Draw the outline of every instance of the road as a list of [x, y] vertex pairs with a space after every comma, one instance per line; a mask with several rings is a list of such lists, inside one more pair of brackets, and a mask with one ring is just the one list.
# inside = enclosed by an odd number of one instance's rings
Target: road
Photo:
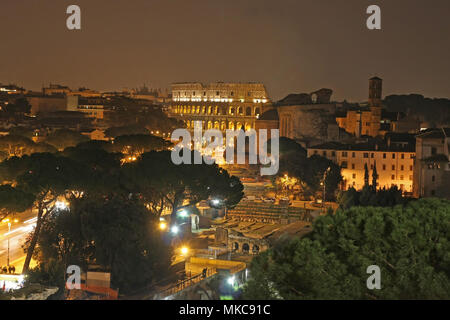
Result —
[[[11, 231], [9, 231], [7, 223], [0, 223], [0, 266], [7, 266], [8, 246], [8, 238], [10, 243], [10, 265], [13, 265], [16, 269], [16, 273], [21, 273], [24, 261], [26, 256], [22, 247], [25, 242], [28, 235], [33, 229], [36, 223], [36, 213], [29, 210], [22, 213], [10, 216], [10, 220], [17, 219], [20, 221], [11, 224]], [[30, 265], [33, 266], [34, 262]]]

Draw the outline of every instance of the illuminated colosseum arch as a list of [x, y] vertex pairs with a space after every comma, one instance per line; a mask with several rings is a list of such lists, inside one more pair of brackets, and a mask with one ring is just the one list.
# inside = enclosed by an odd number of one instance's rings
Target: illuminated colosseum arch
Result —
[[248, 107], [247, 106], [245, 115], [247, 116], [251, 116], [252, 115], [251, 108], [252, 107]]

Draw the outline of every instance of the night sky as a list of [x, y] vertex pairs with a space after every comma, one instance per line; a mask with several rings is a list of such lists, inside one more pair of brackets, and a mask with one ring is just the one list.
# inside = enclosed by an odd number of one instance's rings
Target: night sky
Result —
[[[171, 82], [198, 81], [263, 82], [274, 100], [293, 92], [311, 92], [324, 87], [334, 89], [334, 100], [364, 101], [368, 93], [368, 78], [377, 75], [384, 79], [384, 95], [399, 93], [420, 93], [430, 97], [450, 97], [450, 0], [266, 0], [0, 0], [0, 83], [15, 83], [30, 89], [39, 90], [43, 84], [57, 83], [76, 88], [83, 86], [100, 90], [115, 90], [140, 86], [145, 83], [148, 87], [166, 88]], [[66, 7], [71, 4], [80, 5], [82, 12], [82, 31], [69, 31], [66, 27]], [[382, 31], [371, 31], [366, 28], [366, 8], [373, 3], [382, 8]]]

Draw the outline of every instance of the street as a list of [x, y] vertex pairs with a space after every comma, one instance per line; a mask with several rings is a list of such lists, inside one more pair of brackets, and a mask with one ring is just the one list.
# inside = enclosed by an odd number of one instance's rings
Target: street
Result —
[[[25, 242], [28, 235], [33, 229], [36, 223], [36, 213], [33, 213], [30, 209], [22, 213], [14, 215], [14, 217], [10, 216], [10, 220], [18, 219], [18, 223], [11, 223], [11, 232], [8, 228], [8, 223], [0, 223], [0, 266], [7, 266], [8, 252], [8, 240], [9, 238], [10, 252], [10, 265], [16, 268], [15, 272], [19, 274], [22, 270], [23, 265], [26, 256], [22, 247]], [[31, 266], [33, 266], [33, 262], [32, 260]]]

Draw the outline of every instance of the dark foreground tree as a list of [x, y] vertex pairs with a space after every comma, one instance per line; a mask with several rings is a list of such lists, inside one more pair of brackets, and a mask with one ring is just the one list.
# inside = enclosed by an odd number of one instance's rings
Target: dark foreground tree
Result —
[[205, 163], [199, 164], [185, 164], [175, 165], [171, 159], [171, 152], [167, 151], [155, 152], [144, 153], [139, 161], [125, 165], [124, 170], [128, 188], [133, 194], [139, 194], [150, 207], [154, 214], [159, 215], [165, 207], [173, 212], [171, 218], [174, 222], [177, 218], [177, 213], [182, 209], [194, 206], [201, 201], [210, 198], [220, 199], [226, 207], [232, 207], [239, 203], [243, 196], [243, 185], [237, 177], [230, 176], [227, 171], [219, 167], [215, 164], [209, 165]]
[[[251, 263], [250, 272], [252, 278], [246, 286], [244, 297], [250, 299], [450, 299], [450, 234], [450, 202], [445, 200], [431, 199], [413, 201], [405, 206], [397, 206], [393, 208], [371, 207], [356, 207], [319, 218], [314, 224], [312, 233], [302, 239], [282, 239], [275, 247], [255, 258]], [[372, 265], [380, 266], [381, 273], [381, 290], [368, 290], [367, 285], [367, 268]]]
[[38, 250], [35, 255], [39, 266], [30, 273], [38, 281], [52, 281], [54, 285], [61, 285], [65, 269], [72, 264], [78, 265], [85, 270], [92, 264], [100, 266], [106, 271], [111, 272], [112, 288], [119, 288], [121, 292], [131, 292], [153, 283], [169, 275], [169, 270], [172, 254], [171, 248], [163, 242], [158, 225], [159, 219], [149, 214], [147, 209], [140, 203], [132, 199], [127, 201], [116, 198], [108, 199], [85, 197], [77, 199], [73, 199], [69, 210], [58, 212], [54, 211], [45, 222], [42, 227]]
[[66, 129], [60, 129], [52, 133], [46, 138], [45, 142], [53, 146], [59, 150], [62, 150], [68, 147], [75, 146], [78, 144], [89, 140], [89, 138], [85, 136], [78, 132], [72, 130]]
[[34, 206], [37, 210], [37, 220], [30, 244], [26, 252], [27, 253], [23, 269], [24, 274], [28, 271], [33, 252], [38, 240], [41, 227], [46, 218], [53, 209], [58, 197], [63, 196], [70, 190], [80, 190], [83, 185], [88, 178], [84, 167], [72, 160], [67, 158], [48, 153], [37, 153], [30, 156], [24, 156], [20, 158], [14, 157], [3, 162], [0, 166], [0, 172], [4, 179], [12, 181], [16, 184], [16, 188], [26, 193], [31, 194], [34, 198]]
[[9, 185], [0, 185], [0, 221], [11, 215], [22, 212], [26, 210], [31, 208], [34, 201], [34, 197], [32, 195], [16, 189]]

